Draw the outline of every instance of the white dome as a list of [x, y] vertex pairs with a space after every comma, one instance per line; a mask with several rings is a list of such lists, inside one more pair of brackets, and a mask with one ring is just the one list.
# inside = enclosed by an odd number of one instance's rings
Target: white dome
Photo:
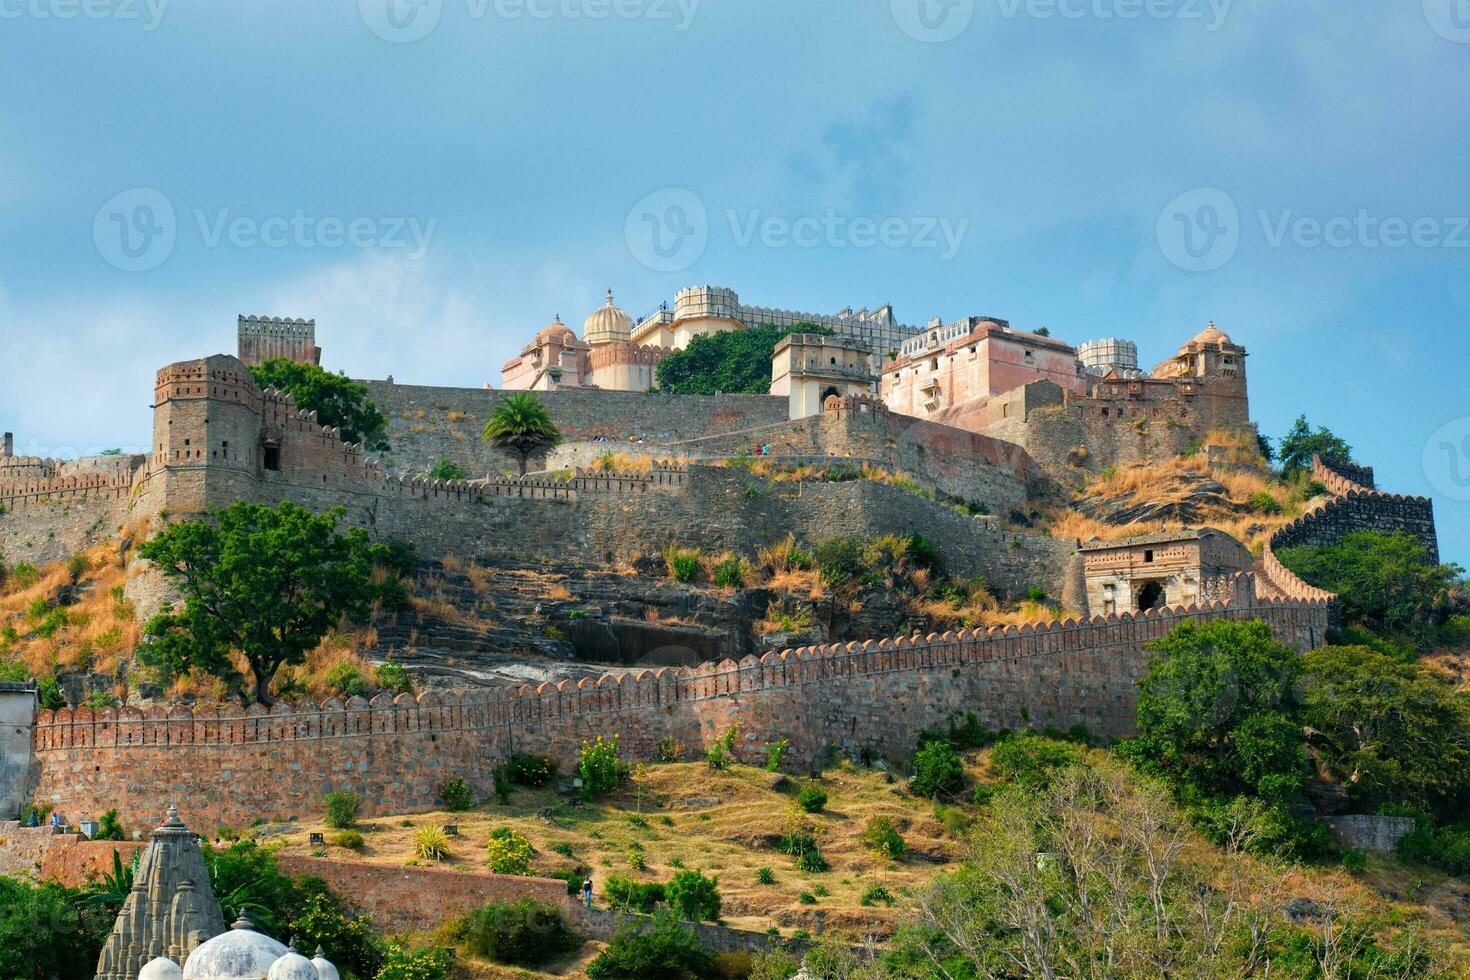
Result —
[[316, 969], [319, 980], [341, 980], [340, 974], [336, 967], [323, 957], [322, 949], [319, 945], [311, 962]]
[[614, 305], [612, 291], [608, 290], [606, 304], [588, 316], [584, 324], [583, 341], [589, 344], [607, 343], [628, 340], [633, 326], [632, 319], [626, 312]]
[[181, 969], [173, 960], [166, 957], [159, 957], [150, 961], [142, 967], [138, 975], [138, 980], [181, 980], [183, 975]]
[[203, 943], [190, 954], [183, 966], [182, 980], [260, 980], [268, 975], [273, 964], [287, 953], [287, 947], [268, 937], [254, 931], [250, 922], [242, 916], [230, 930]]
[[297, 952], [291, 945], [285, 954], [272, 964], [266, 976], [266, 980], [320, 980], [318, 971], [311, 961]]

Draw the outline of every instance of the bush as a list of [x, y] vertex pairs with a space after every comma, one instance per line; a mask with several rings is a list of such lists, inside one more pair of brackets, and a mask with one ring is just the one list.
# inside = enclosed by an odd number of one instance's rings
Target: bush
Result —
[[475, 800], [473, 791], [463, 777], [457, 777], [439, 786], [438, 791], [439, 798], [445, 810], [452, 812], [461, 812], [469, 810], [474, 806]]
[[830, 870], [830, 865], [819, 851], [814, 847], [797, 855], [796, 866], [799, 871], [810, 873], [820, 873]]
[[854, 538], [837, 538], [818, 543], [814, 550], [814, 558], [823, 581], [831, 588], [840, 588], [864, 575], [863, 546]]
[[85, 892], [51, 883], [37, 885], [0, 875], [0, 975], [8, 978], [91, 977], [94, 973], [101, 948], [111, 928], [114, 910], [89, 907]]
[[506, 875], [527, 876], [531, 874], [531, 861], [534, 851], [528, 839], [523, 835], [509, 828], [499, 828], [492, 832], [487, 843], [487, 864], [492, 872]]
[[619, 759], [619, 736], [615, 735], [606, 742], [600, 734], [594, 742], [583, 742], [578, 767], [578, 776], [582, 780], [581, 793], [585, 799], [593, 799], [614, 789], [626, 778], [629, 769]]
[[931, 798], [953, 795], [963, 789], [964, 775], [962, 763], [956, 750], [947, 741], [932, 741], [920, 748], [913, 759], [913, 778], [910, 786], [916, 794]]
[[436, 861], [443, 861], [449, 856], [448, 837], [444, 829], [437, 826], [424, 826], [417, 829], [414, 836], [415, 852], [420, 859]]
[[558, 763], [552, 758], [522, 753], [513, 753], [507, 764], [507, 771], [510, 782], [514, 784], [534, 788], [542, 787], [552, 782], [558, 774]]
[[333, 834], [329, 841], [335, 846], [350, 850], [359, 850], [365, 845], [364, 836], [357, 830], [343, 830]]
[[738, 724], [718, 737], [706, 752], [706, 760], [711, 770], [722, 771], [737, 761], [734, 752], [735, 741], [738, 737], [739, 729]]
[[334, 791], [325, 795], [323, 801], [326, 813], [326, 822], [328, 826], [337, 829], [349, 828], [355, 825], [361, 806], [361, 799], [356, 793], [348, 791]]
[[819, 786], [814, 784], [809, 784], [800, 791], [797, 798], [797, 804], [804, 811], [808, 813], [820, 813], [825, 807], [829, 798], [827, 792]]
[[665, 888], [665, 899], [671, 911], [685, 920], [718, 922], [723, 901], [718, 891], [718, 876], [707, 877], [697, 870], [682, 870], [675, 874]]
[[671, 544], [665, 551], [665, 559], [670, 577], [682, 583], [689, 583], [694, 581], [700, 572], [701, 564], [701, 552], [695, 548], [683, 548]]
[[884, 817], [874, 817], [869, 819], [859, 839], [876, 856], [895, 861], [900, 860], [906, 851], [906, 843], [891, 819]]
[[1415, 830], [1401, 840], [1398, 848], [1400, 855], [1411, 861], [1436, 866], [1453, 875], [1470, 875], [1470, 825], [1453, 825], [1435, 828], [1421, 817]]
[[611, 942], [587, 968], [589, 980], [648, 980], [655, 978], [704, 977], [712, 971], [715, 957], [703, 948], [694, 932], [684, 927], [668, 916], [659, 916], [646, 931], [639, 931], [639, 923], [630, 923], [618, 931]]
[[555, 906], [526, 897], [513, 902], [489, 904], [466, 915], [456, 927], [456, 935], [474, 953], [501, 964], [524, 967], [537, 967], [579, 946], [582, 942], [571, 929], [562, 910]]
[[777, 772], [789, 745], [789, 739], [783, 739], [767, 746], [767, 756], [766, 769], [770, 772]]
[[770, 885], [775, 883], [775, 878], [773, 870], [767, 866], [763, 866], [757, 869], [756, 878], [757, 883], [763, 885]]
[[343, 660], [332, 666], [323, 678], [324, 685], [334, 692], [348, 698], [365, 694], [370, 687], [354, 662]]
[[746, 573], [746, 568], [744, 560], [738, 556], [730, 555], [721, 560], [715, 567], [713, 574], [713, 580], [715, 585], [722, 588], [739, 588], [743, 585]]
[[990, 764], [1000, 775], [1029, 789], [1045, 789], [1055, 773], [1082, 760], [1082, 751], [1077, 745], [1025, 732], [997, 742], [990, 755]]
[[1343, 870], [1352, 874], [1361, 874], [1366, 870], [1367, 864], [1366, 856], [1363, 852], [1355, 850], [1348, 850], [1343, 854], [1341, 862]]
[[736, 331], [694, 337], [686, 348], [674, 352], [660, 362], [656, 370], [658, 391], [690, 395], [712, 395], [716, 392], [767, 394], [771, 381], [770, 363], [776, 345], [786, 334], [805, 332], [829, 334], [831, 329], [808, 324], [777, 326], [767, 324]]
[[603, 892], [609, 904], [615, 908], [649, 914], [665, 900], [665, 886], [660, 883], [642, 883], [618, 876], [610, 876], [604, 885]]
[[413, 689], [412, 681], [406, 670], [401, 664], [391, 661], [387, 661], [377, 666], [375, 672], [377, 683], [383, 689], [400, 693], [411, 693]]
[[109, 809], [100, 818], [97, 834], [94, 839], [109, 841], [121, 841], [127, 839], [119, 817], [119, 811], [115, 809]]
[[387, 944], [383, 965], [377, 973], [374, 980], [448, 980], [454, 959], [451, 951], [437, 948], [413, 949], [396, 940], [390, 940]]
[[1250, 498], [1249, 505], [1253, 511], [1261, 515], [1273, 516], [1281, 514], [1284, 509], [1275, 496], [1265, 490], [1255, 492]]
[[895, 900], [883, 885], [869, 885], [861, 892], [860, 905], [864, 907], [870, 907], [880, 903], [891, 906]]

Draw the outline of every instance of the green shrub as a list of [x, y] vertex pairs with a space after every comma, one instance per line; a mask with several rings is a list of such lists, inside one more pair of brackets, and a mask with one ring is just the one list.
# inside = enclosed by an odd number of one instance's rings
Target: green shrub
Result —
[[445, 810], [452, 812], [462, 812], [471, 809], [475, 802], [474, 793], [463, 777], [456, 777], [438, 787], [438, 796]]
[[110, 809], [104, 812], [99, 820], [98, 831], [94, 839], [110, 841], [121, 841], [127, 839], [119, 817], [119, 811], [115, 809]]
[[554, 781], [558, 773], [558, 763], [552, 758], [522, 753], [514, 753], [507, 762], [507, 770], [511, 783], [534, 788], [542, 787]]
[[841, 588], [864, 575], [863, 546], [854, 538], [835, 538], [818, 543], [814, 550], [814, 559], [824, 582], [831, 588]]
[[1415, 830], [1402, 839], [1398, 847], [1400, 855], [1411, 861], [1436, 866], [1453, 875], [1470, 875], [1470, 825], [1452, 825], [1435, 828], [1421, 817]]
[[672, 912], [686, 920], [715, 922], [719, 920], [722, 902], [718, 889], [718, 876], [706, 877], [698, 870], [682, 870], [677, 872], [665, 887], [665, 899]]
[[991, 751], [990, 764], [1006, 779], [1017, 783], [1029, 789], [1044, 789], [1049, 785], [1053, 776], [1061, 770], [1082, 760], [1083, 752], [1077, 745], [1025, 732], [999, 741]]
[[453, 962], [452, 951], [438, 948], [414, 949], [397, 940], [388, 940], [383, 965], [377, 973], [374, 980], [448, 980]]
[[66, 702], [61, 690], [58, 679], [54, 676], [46, 676], [38, 679], [38, 706], [44, 710], [58, 710], [66, 706]]
[[660, 883], [642, 883], [618, 876], [609, 876], [604, 884], [603, 893], [608, 902], [613, 908], [649, 914], [665, 900], [665, 886]]
[[732, 555], [726, 557], [717, 564], [713, 573], [713, 580], [715, 585], [722, 588], [740, 588], [744, 583], [746, 575], [746, 565], [743, 559], [738, 556]]
[[810, 873], [821, 873], [829, 870], [830, 866], [819, 850], [813, 848], [802, 852], [797, 857], [796, 866], [799, 871]]
[[698, 577], [701, 567], [701, 552], [696, 548], [682, 548], [676, 545], [670, 545], [665, 552], [665, 559], [670, 577], [682, 583], [691, 583]]
[[1256, 513], [1269, 516], [1280, 515], [1284, 509], [1275, 496], [1265, 490], [1255, 492], [1250, 498], [1249, 503], [1252, 510]]
[[487, 843], [487, 865], [493, 873], [506, 875], [527, 876], [531, 875], [531, 861], [534, 851], [528, 839], [517, 831], [502, 827], [492, 832]]
[[874, 855], [895, 861], [900, 860], [906, 851], [906, 842], [890, 818], [880, 816], [870, 818], [859, 839]]
[[763, 866], [757, 869], [756, 878], [757, 883], [763, 885], [770, 885], [775, 883], [775, 878], [773, 869], [768, 866]]
[[864, 907], [870, 907], [880, 903], [891, 906], [895, 900], [883, 885], [868, 885], [861, 894], [860, 905]]
[[431, 481], [458, 482], [468, 479], [468, 475], [461, 467], [451, 460], [447, 459], [442, 459], [437, 462], [424, 474], [425, 478]]
[[392, 661], [386, 661], [376, 667], [375, 672], [377, 683], [383, 689], [400, 693], [411, 693], [413, 689], [412, 681], [406, 669], [399, 663]]
[[1367, 868], [1367, 858], [1363, 852], [1355, 850], [1347, 850], [1342, 856], [1341, 862], [1343, 870], [1353, 874], [1362, 874]]
[[789, 745], [789, 740], [784, 738], [767, 746], [767, 755], [766, 770], [772, 772], [779, 772], [780, 765]]
[[814, 784], [808, 784], [798, 793], [797, 804], [802, 810], [808, 813], [817, 813], [823, 810], [828, 801], [828, 793], [821, 787]]
[[594, 742], [583, 742], [578, 767], [578, 776], [582, 780], [581, 793], [584, 798], [593, 799], [614, 789], [626, 778], [629, 769], [619, 759], [619, 735], [605, 741], [599, 734]]
[[737, 761], [734, 752], [735, 743], [738, 737], [739, 725], [733, 727], [716, 739], [706, 752], [706, 760], [711, 770], [722, 771]]
[[349, 791], [334, 791], [326, 794], [323, 799], [327, 825], [335, 829], [345, 829], [355, 825], [361, 806], [361, 799], [356, 793]]
[[414, 839], [415, 853], [418, 858], [425, 860], [442, 861], [449, 857], [448, 835], [443, 828], [431, 825], [419, 827], [415, 832]]
[[358, 830], [340, 830], [331, 836], [330, 842], [335, 846], [350, 850], [359, 850], [363, 847], [365, 842], [364, 837]]
[[817, 900], [815, 896], [809, 891], [803, 890], [798, 895], [799, 904], [812, 905], [816, 904]]
[[548, 876], [554, 879], [563, 880], [566, 884], [568, 896], [580, 897], [585, 878], [584, 872], [591, 869], [582, 869], [580, 870], [566, 870], [553, 872]]
[[344, 697], [363, 696], [369, 689], [369, 685], [355, 664], [344, 660], [332, 666], [327, 672], [323, 679], [325, 686]]
[[964, 775], [962, 763], [956, 750], [947, 741], [932, 741], [920, 748], [913, 758], [913, 778], [910, 786], [916, 794], [931, 798], [953, 795], [963, 789]]
[[715, 959], [700, 943], [695, 933], [668, 916], [659, 916], [646, 931], [639, 931], [640, 923], [630, 923], [619, 930], [612, 941], [587, 968], [588, 980], [650, 980], [654, 978], [702, 977], [711, 974]]
[[506, 966], [537, 967], [579, 946], [581, 941], [572, 930], [563, 911], [556, 906], [527, 897], [511, 902], [489, 904], [466, 915], [456, 927], [457, 937], [475, 954]]

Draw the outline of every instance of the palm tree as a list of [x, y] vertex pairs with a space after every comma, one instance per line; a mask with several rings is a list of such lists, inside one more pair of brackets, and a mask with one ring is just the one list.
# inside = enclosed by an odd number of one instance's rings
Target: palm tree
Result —
[[562, 434], [542, 402], [534, 395], [528, 392], [513, 395], [505, 399], [496, 409], [483, 429], [482, 439], [499, 451], [509, 453], [517, 459], [521, 477], [526, 474], [528, 460], [533, 456], [551, 449], [562, 442]]

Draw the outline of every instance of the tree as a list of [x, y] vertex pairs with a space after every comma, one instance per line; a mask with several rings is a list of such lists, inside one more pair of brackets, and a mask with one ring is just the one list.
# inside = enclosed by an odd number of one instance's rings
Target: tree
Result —
[[1125, 744], [1124, 754], [1195, 799], [1243, 794], [1276, 803], [1294, 798], [1307, 780], [1308, 768], [1299, 718], [1302, 705], [1298, 682], [1301, 660], [1293, 650], [1276, 641], [1265, 623], [1215, 620], [1200, 624], [1186, 622], [1148, 646], [1153, 653], [1146, 677], [1141, 681], [1137, 713], [1138, 736]]
[[771, 381], [771, 360], [778, 342], [785, 336], [796, 333], [830, 335], [832, 330], [803, 322], [789, 328], [770, 325], [694, 337], [687, 348], [669, 355], [657, 367], [657, 386], [660, 391], [676, 394], [712, 395], [717, 392], [732, 393], [768, 393]]
[[1470, 697], [1457, 692], [1448, 680], [1420, 664], [1403, 663], [1362, 646], [1327, 646], [1304, 655], [1305, 716], [1310, 741], [1335, 778], [1342, 782], [1355, 803], [1368, 812], [1389, 801], [1447, 817], [1463, 814], [1470, 803]]
[[534, 395], [528, 392], [511, 395], [499, 404], [483, 429], [482, 439], [499, 451], [510, 454], [518, 461], [520, 476], [526, 475], [528, 461], [531, 457], [549, 450], [562, 442], [562, 434], [542, 402]]
[[1323, 426], [1313, 431], [1305, 415], [1300, 415], [1286, 435], [1280, 439], [1277, 455], [1284, 477], [1290, 480], [1301, 473], [1310, 471], [1314, 454], [1321, 456], [1324, 461], [1346, 463], [1351, 461], [1351, 447], [1342, 439]]
[[1463, 570], [1452, 564], [1434, 565], [1422, 543], [1410, 534], [1360, 531], [1346, 534], [1334, 545], [1304, 545], [1280, 550], [1277, 557], [1290, 570], [1314, 586], [1337, 593], [1344, 622], [1361, 626], [1385, 638], [1399, 638], [1425, 649], [1433, 645], [1452, 610], [1450, 594]]
[[380, 451], [388, 449], [386, 435], [387, 419], [367, 397], [367, 386], [352, 381], [343, 373], [334, 374], [312, 364], [302, 364], [286, 359], [272, 359], [250, 369], [258, 388], [277, 388], [291, 394], [298, 409], [316, 412], [318, 420], [323, 426], [340, 428], [343, 441], [350, 443], [360, 443], [369, 450]]
[[463, 481], [468, 478], [466, 473], [458, 464], [448, 459], [441, 459], [423, 475], [427, 480], [453, 482]]
[[240, 503], [216, 513], [213, 519], [174, 524], [143, 545], [139, 555], [153, 562], [183, 594], [183, 610], [169, 607], [146, 624], [143, 655], [147, 663], [180, 672], [202, 671], [233, 682], [241, 680], [232, 658], [237, 653], [245, 658], [253, 678], [255, 700], [264, 705], [272, 704], [271, 683], [280, 667], [299, 664], [342, 619], [365, 621], [373, 602], [385, 591], [371, 579], [375, 565], [395, 560], [388, 546], [370, 543], [361, 528], [338, 532], [342, 508], [317, 515], [288, 501], [277, 507]]

